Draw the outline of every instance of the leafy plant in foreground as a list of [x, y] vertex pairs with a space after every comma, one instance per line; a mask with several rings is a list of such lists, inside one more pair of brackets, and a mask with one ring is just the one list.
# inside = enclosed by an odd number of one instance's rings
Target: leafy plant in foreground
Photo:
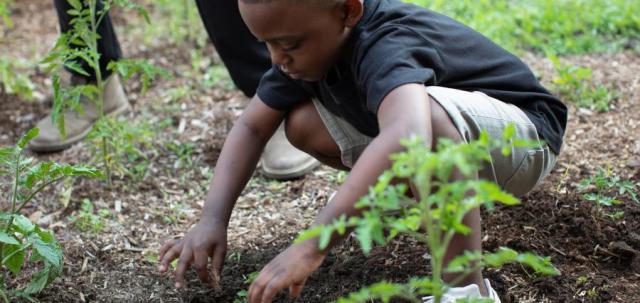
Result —
[[[469, 234], [472, 230], [461, 222], [471, 210], [484, 206], [491, 211], [496, 203], [515, 205], [520, 202], [510, 194], [503, 192], [496, 183], [475, 179], [475, 174], [490, 157], [489, 151], [498, 147], [506, 155], [511, 151], [510, 141], [517, 148], [531, 143], [512, 139], [516, 129], [510, 126], [505, 133], [503, 140], [492, 140], [484, 132], [479, 140], [468, 143], [456, 144], [449, 140], [440, 140], [436, 151], [432, 151], [421, 139], [402, 140], [407, 151], [392, 156], [393, 163], [392, 168], [381, 175], [376, 185], [370, 189], [369, 194], [357, 203], [355, 207], [365, 209], [361, 216], [348, 218], [344, 216], [327, 226], [317, 226], [300, 234], [297, 242], [318, 237], [320, 249], [325, 249], [334, 233], [343, 234], [353, 229], [363, 251], [369, 254], [374, 244], [384, 245], [400, 234], [405, 234], [425, 245], [431, 256], [431, 277], [415, 278], [404, 284], [380, 282], [337, 301], [341, 303], [381, 301], [388, 302], [393, 298], [401, 298], [413, 302], [419, 302], [417, 296], [432, 295], [438, 303], [449, 286], [442, 281], [443, 273], [457, 273], [464, 277], [475, 270], [486, 267], [499, 267], [508, 263], [518, 263], [530, 266], [538, 273], [554, 275], [558, 273], [547, 258], [542, 258], [530, 253], [520, 253], [508, 248], [501, 248], [496, 253], [467, 252], [453, 260], [445, 267], [444, 260], [445, 253], [455, 234]], [[408, 186], [404, 184], [393, 185], [392, 180], [408, 180], [416, 186], [417, 201], [406, 196]], [[465, 176], [465, 180], [452, 181], [452, 173], [457, 170]]]
[[[23, 156], [23, 150], [30, 140], [38, 135], [38, 129], [31, 129], [18, 143], [15, 147], [0, 148], [0, 177], [9, 177], [11, 189], [5, 192], [9, 196], [2, 195], [0, 207], [0, 267], [8, 269], [0, 274], [0, 298], [5, 302], [9, 302], [16, 297], [29, 298], [29, 296], [42, 290], [61, 273], [63, 254], [61, 248], [51, 232], [45, 231], [19, 213], [36, 195], [49, 186], [69, 177], [100, 177], [100, 173], [92, 168], [80, 165], [62, 165], [52, 162], [34, 163], [34, 159]], [[7, 289], [10, 273], [15, 277], [19, 274], [26, 261], [36, 264], [41, 263], [42, 267], [32, 278], [30, 283], [25, 289]], [[4, 211], [9, 206], [9, 212]]]
[[[61, 35], [54, 48], [42, 62], [49, 65], [48, 70], [60, 72], [64, 67], [84, 76], [95, 76], [95, 83], [90, 83], [69, 88], [60, 87], [60, 77], [56, 74], [54, 78], [54, 104], [52, 112], [53, 121], [60, 130], [62, 134], [66, 135], [64, 114], [70, 110], [74, 110], [82, 114], [84, 109], [81, 100], [85, 98], [94, 102], [97, 108], [98, 120], [92, 131], [98, 134], [88, 137], [99, 138], [100, 149], [99, 153], [108, 184], [111, 185], [112, 172], [121, 167], [113, 167], [121, 164], [112, 160], [121, 157], [113, 155], [129, 152], [129, 148], [120, 148], [115, 139], [133, 134], [135, 132], [118, 132], [127, 129], [117, 124], [129, 124], [116, 119], [110, 119], [105, 114], [105, 107], [104, 90], [107, 82], [100, 67], [100, 54], [98, 50], [98, 42], [100, 38], [98, 31], [98, 27], [114, 5], [136, 10], [149, 22], [148, 14], [142, 7], [128, 0], [69, 0], [72, 9], [67, 12], [74, 17], [71, 22], [72, 28], [67, 32]], [[159, 75], [164, 76], [168, 74], [163, 70], [143, 61], [133, 60], [122, 60], [108, 64], [108, 70], [119, 73], [126, 80], [135, 74], [139, 74], [143, 85], [141, 90], [146, 91], [152, 81]], [[79, 62], [83, 62], [90, 67], [90, 71], [85, 70]]]

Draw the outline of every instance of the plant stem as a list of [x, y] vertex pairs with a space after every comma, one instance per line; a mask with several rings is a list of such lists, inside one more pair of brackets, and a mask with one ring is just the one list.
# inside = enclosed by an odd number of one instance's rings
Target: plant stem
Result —
[[[15, 170], [14, 181], [11, 202], [12, 206], [11, 207], [11, 215], [8, 222], [7, 226], [5, 228], [5, 233], [8, 233], [12, 224], [13, 224], [13, 219], [15, 214], [18, 191], [18, 186], [20, 173], [20, 169], [21, 151], [19, 147], [16, 147], [16, 151], [17, 153], [16, 157]], [[2, 246], [0, 246], [0, 249], [2, 249]]]
[[451, 285], [456, 285], [462, 282], [463, 281], [470, 275], [474, 272], [483, 268], [482, 262], [479, 263], [482, 265], [476, 265], [467, 271], [466, 271], [462, 273], [455, 279], [451, 282]]
[[4, 290], [0, 288], [0, 297], [2, 297], [3, 301], [3, 302], [8, 303], [10, 302], [7, 297]]
[[32, 246], [32, 245], [30, 242], [28, 245], [22, 248], [15, 251], [8, 255], [3, 259], [2, 260], [2, 264], [4, 264], [12, 257], [18, 253], [26, 250]]
[[[103, 82], [103, 78], [100, 65], [100, 55], [96, 56], [92, 56], [97, 88], [98, 88], [98, 98], [97, 102], [98, 112], [98, 123], [103, 123], [105, 118], [104, 105], [104, 90], [105, 86]], [[90, 1], [90, 12], [92, 37], [96, 38], [99, 24], [103, 19], [107, 12], [103, 11], [101, 15], [97, 17], [97, 5], [99, 0]], [[108, 187], [112, 187], [111, 170], [109, 162], [107, 138], [103, 135], [101, 144], [103, 165], [106, 173]], [[87, 43], [94, 54], [98, 54], [97, 39], [91, 39], [90, 43]]]
[[45, 183], [40, 186], [33, 192], [23, 201], [22, 202], [16, 211], [16, 212], [20, 212], [26, 205], [34, 196], [45, 188], [52, 184], [56, 183], [65, 178], [61, 177], [54, 180]]

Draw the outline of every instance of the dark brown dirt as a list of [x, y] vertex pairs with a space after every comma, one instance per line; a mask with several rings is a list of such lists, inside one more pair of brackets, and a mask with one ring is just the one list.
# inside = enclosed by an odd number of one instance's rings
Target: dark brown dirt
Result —
[[[154, 257], [163, 241], [182, 234], [197, 221], [211, 173], [226, 133], [245, 102], [241, 94], [217, 86], [205, 89], [201, 84], [201, 77], [212, 64], [218, 63], [210, 46], [199, 48], [192, 42], [146, 46], [138, 44], [140, 30], [123, 22], [142, 26], [140, 20], [118, 11], [117, 26], [128, 30], [119, 33], [127, 57], [146, 59], [171, 71], [175, 78], [158, 81], [144, 97], [137, 94], [138, 80], [129, 81], [127, 89], [136, 109], [132, 121], [155, 123], [169, 118], [169, 127], [156, 130], [151, 148], [145, 151], [151, 159], [146, 176], [139, 183], [129, 177], [118, 178], [110, 189], [97, 180], [77, 180], [70, 184], [60, 184], [43, 194], [24, 213], [35, 221], [54, 232], [66, 251], [64, 274], [37, 297], [44, 302], [233, 302], [237, 292], [248, 287], [244, 282], [246, 275], [259, 270], [290, 243], [296, 233], [308, 225], [338, 185], [335, 171], [324, 167], [301, 179], [288, 182], [273, 182], [256, 175], [238, 201], [229, 228], [229, 250], [221, 287], [214, 289], [201, 285], [191, 270], [188, 275], [188, 290], [176, 291], [171, 276], [157, 273]], [[557, 277], [540, 277], [519, 266], [507, 266], [501, 269], [487, 269], [485, 273], [501, 296], [503, 302], [640, 302], [640, 243], [640, 205], [624, 197], [625, 204], [605, 209], [625, 211], [619, 221], [598, 216], [590, 202], [585, 201], [577, 188], [579, 181], [595, 173], [598, 167], [609, 168], [624, 179], [640, 183], [640, 75], [640, 53], [621, 53], [562, 58], [573, 64], [592, 67], [595, 81], [619, 90], [621, 96], [610, 113], [596, 113], [572, 108], [564, 150], [553, 173], [535, 191], [524, 197], [521, 206], [502, 207], [484, 215], [484, 249], [490, 251], [505, 246], [550, 257], [562, 274]], [[307, 283], [303, 296], [297, 302], [328, 302], [368, 284], [381, 280], [400, 281], [429, 273], [424, 249], [408, 239], [400, 239], [385, 247], [376, 248], [369, 257], [360, 253], [356, 241], [351, 239], [333, 251], [322, 266]], [[56, 37], [56, 15], [48, 1], [21, 0], [13, 17], [17, 27], [7, 33], [0, 47], [1, 55], [35, 61], [45, 53]], [[35, 67], [31, 77], [38, 87], [37, 101], [27, 102], [13, 96], [0, 95], [0, 146], [12, 144], [48, 111], [44, 102], [50, 81]], [[99, 233], [79, 230], [68, 217], [78, 214], [82, 199], [90, 199], [97, 208], [109, 210], [111, 217], [102, 219], [105, 226]], [[61, 153], [39, 157], [64, 162], [85, 162], [91, 159], [87, 142]], [[533, 54], [524, 58], [541, 76], [547, 85], [554, 75], [549, 62]], [[168, 146], [188, 142], [194, 146], [189, 154], [180, 156]], [[67, 206], [61, 205], [59, 193], [70, 187], [74, 190]], [[174, 98], [171, 92], [190, 86], [187, 94]], [[277, 302], [291, 302], [283, 296]], [[193, 65], [194, 53], [199, 61]]]

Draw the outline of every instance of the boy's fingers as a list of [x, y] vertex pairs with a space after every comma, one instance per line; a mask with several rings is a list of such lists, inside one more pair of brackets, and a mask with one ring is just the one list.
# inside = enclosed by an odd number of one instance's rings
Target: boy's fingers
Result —
[[162, 259], [165, 253], [172, 247], [173, 247], [176, 241], [174, 240], [168, 240], [170, 241], [166, 241], [160, 249], [159, 252], [159, 259]]
[[290, 297], [292, 298], [296, 298], [299, 297], [303, 289], [306, 282], [306, 279], [300, 283], [296, 283], [292, 284], [289, 288]]
[[262, 303], [261, 299], [265, 287], [269, 280], [266, 273], [265, 274], [264, 269], [262, 270], [258, 276], [251, 285], [249, 289], [249, 294], [248, 298], [250, 303]]
[[213, 279], [214, 286], [217, 286], [220, 281], [221, 277], [221, 272], [224, 264], [226, 252], [224, 248], [217, 247], [214, 251], [213, 254], [211, 272]]
[[185, 247], [180, 255], [180, 259], [179, 259], [177, 267], [175, 271], [175, 282], [176, 280], [175, 288], [180, 288], [184, 287], [185, 283], [184, 276], [188, 267], [193, 260], [193, 256], [191, 248]]
[[208, 255], [206, 251], [198, 251], [194, 253], [194, 266], [197, 274], [200, 280], [204, 283], [209, 283], [210, 278], [207, 270], [208, 262]]
[[170, 267], [172, 261], [179, 257], [180, 253], [180, 249], [179, 246], [172, 246], [168, 251], [164, 253], [160, 262], [159, 270], [162, 272], [166, 272]]
[[277, 295], [279, 291], [287, 287], [285, 280], [278, 276], [272, 278], [268, 285], [265, 287], [262, 296], [261, 303], [268, 303], [272, 302], [273, 298]]

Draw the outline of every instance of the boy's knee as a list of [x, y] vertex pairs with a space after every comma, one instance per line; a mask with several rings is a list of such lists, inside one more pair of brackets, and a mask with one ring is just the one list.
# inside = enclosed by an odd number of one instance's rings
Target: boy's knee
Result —
[[285, 121], [285, 132], [287, 138], [292, 145], [301, 150], [306, 151], [311, 143], [313, 131], [314, 120], [320, 118], [313, 117], [318, 115], [316, 112], [312, 102], [306, 102], [297, 106], [288, 112]]

